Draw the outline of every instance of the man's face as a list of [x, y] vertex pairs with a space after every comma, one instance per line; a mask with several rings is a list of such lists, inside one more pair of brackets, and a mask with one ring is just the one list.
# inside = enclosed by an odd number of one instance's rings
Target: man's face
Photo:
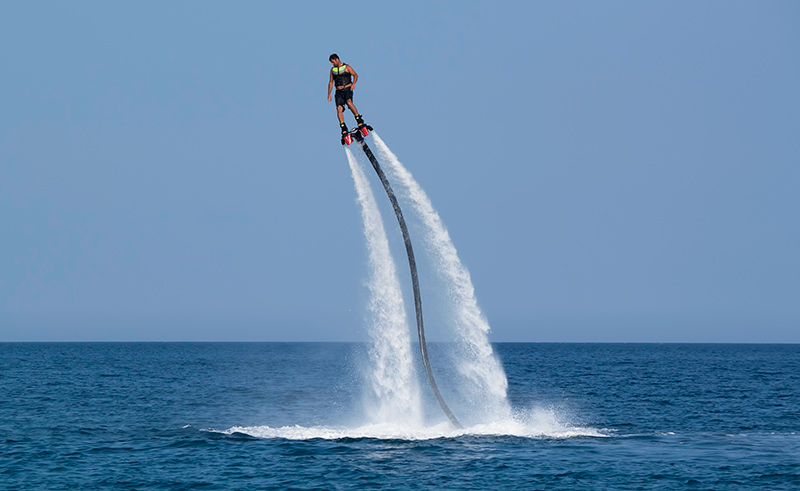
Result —
[[342, 65], [342, 62], [337, 58], [333, 58], [335, 59], [330, 60], [332, 64], [334, 67], [338, 67]]

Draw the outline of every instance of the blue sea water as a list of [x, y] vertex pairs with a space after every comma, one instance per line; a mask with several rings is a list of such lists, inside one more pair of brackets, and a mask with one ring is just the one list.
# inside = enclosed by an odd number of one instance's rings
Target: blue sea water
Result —
[[800, 490], [800, 345], [596, 344], [494, 344], [509, 381], [508, 397], [525, 428], [475, 425], [459, 432], [449, 426], [429, 400], [424, 407], [430, 426], [397, 434], [369, 426], [364, 413], [364, 345], [340, 343], [0, 343], [0, 490], [52, 490], [181, 489], [236, 490], [292, 489], [301, 490], [377, 489], [730, 490], [749, 489]]

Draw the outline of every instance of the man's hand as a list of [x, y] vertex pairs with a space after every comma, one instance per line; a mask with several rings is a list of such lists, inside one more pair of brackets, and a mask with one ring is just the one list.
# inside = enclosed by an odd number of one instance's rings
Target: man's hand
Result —
[[330, 93], [329, 92], [327, 99], [329, 103], [332, 99], [332, 97]]

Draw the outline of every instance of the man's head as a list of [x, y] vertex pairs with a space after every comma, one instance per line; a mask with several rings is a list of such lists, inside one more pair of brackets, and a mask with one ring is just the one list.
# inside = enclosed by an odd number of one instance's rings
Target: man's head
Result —
[[342, 64], [337, 54], [335, 53], [334, 53], [329, 56], [329, 60], [332, 64], [334, 67], [338, 67]]

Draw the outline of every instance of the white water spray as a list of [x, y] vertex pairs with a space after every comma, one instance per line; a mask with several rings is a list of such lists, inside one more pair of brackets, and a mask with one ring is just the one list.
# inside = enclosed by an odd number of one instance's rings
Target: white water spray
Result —
[[259, 438], [280, 438], [294, 440], [360, 438], [419, 440], [459, 437], [463, 435], [508, 435], [533, 438], [609, 437], [610, 431], [575, 426], [557, 408], [532, 408], [512, 413], [506, 397], [507, 385], [505, 374], [488, 341], [489, 324], [478, 307], [469, 273], [460, 261], [448, 233], [424, 192], [376, 133], [372, 133], [379, 152], [403, 187], [426, 229], [424, 237], [437, 262], [437, 272], [451, 288], [455, 329], [465, 350], [458, 367], [469, 385], [466, 389], [469, 400], [483, 407], [484, 413], [471, 415], [475, 422], [466, 428], [454, 428], [448, 421], [431, 426], [423, 426], [419, 387], [412, 365], [410, 334], [400, 287], [381, 216], [369, 183], [362, 169], [349, 149], [345, 148], [361, 208], [370, 264], [369, 288], [371, 295], [369, 333], [373, 341], [370, 379], [375, 404], [368, 408], [370, 419], [366, 424], [352, 428], [323, 426], [303, 427], [298, 425], [281, 427], [259, 426], [235, 426], [225, 430], [203, 430], [229, 434], [242, 433]]
[[375, 397], [375, 404], [370, 410], [373, 422], [405, 425], [416, 427], [421, 426], [421, 402], [419, 388], [414, 370], [410, 335], [401, 288], [380, 212], [367, 178], [349, 148], [345, 148], [360, 205], [368, 251], [369, 274], [368, 285], [370, 293], [368, 330], [372, 343], [370, 351], [371, 366], [370, 375], [372, 389]]
[[552, 438], [563, 439], [581, 437], [608, 437], [613, 435], [612, 431], [573, 426], [567, 422], [562, 420], [553, 411], [538, 409], [514, 419], [474, 425], [468, 428], [457, 429], [447, 422], [427, 427], [416, 427], [382, 424], [371, 424], [355, 428], [328, 427], [320, 426], [313, 427], [291, 426], [277, 427], [261, 426], [249, 427], [235, 426], [226, 430], [204, 430], [227, 434], [242, 433], [258, 438], [280, 438], [292, 440], [303, 440], [318, 439], [333, 440], [347, 438], [367, 438], [415, 441], [445, 438], [457, 438], [464, 435], [479, 436], [512, 436], [528, 438]]
[[496, 421], [511, 418], [511, 409], [507, 399], [508, 383], [503, 369], [488, 340], [490, 325], [478, 306], [469, 272], [460, 261], [455, 247], [440, 217], [433, 207], [430, 200], [410, 173], [377, 134], [372, 132], [382, 162], [388, 164], [390, 173], [403, 186], [405, 195], [411, 202], [415, 213], [421, 220], [425, 229], [424, 237], [434, 258], [437, 272], [451, 290], [452, 326], [457, 334], [464, 354], [458, 361], [458, 371], [470, 382], [465, 389], [469, 400], [483, 413], [479, 417]]

